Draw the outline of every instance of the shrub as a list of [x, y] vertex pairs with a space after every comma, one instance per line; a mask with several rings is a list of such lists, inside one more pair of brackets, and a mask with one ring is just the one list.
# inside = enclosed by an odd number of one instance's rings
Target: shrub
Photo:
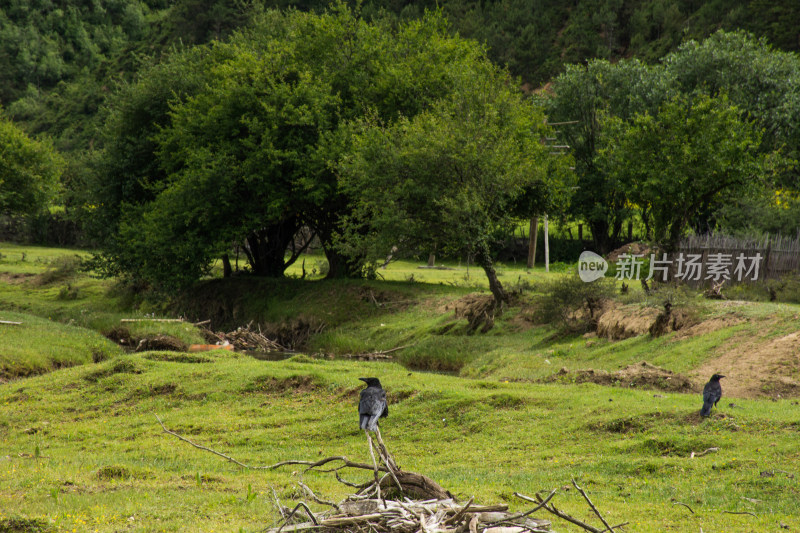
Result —
[[72, 256], [64, 256], [53, 260], [48, 269], [37, 277], [36, 282], [39, 285], [46, 285], [67, 280], [75, 277], [82, 268], [83, 264], [81, 257], [76, 254]]
[[614, 279], [602, 278], [591, 283], [584, 282], [574, 274], [568, 274], [557, 278], [544, 284], [542, 288], [542, 294], [535, 298], [536, 317], [539, 322], [552, 324], [560, 329], [566, 329], [572, 331], [585, 331], [594, 329], [603, 301], [613, 298], [615, 287]]

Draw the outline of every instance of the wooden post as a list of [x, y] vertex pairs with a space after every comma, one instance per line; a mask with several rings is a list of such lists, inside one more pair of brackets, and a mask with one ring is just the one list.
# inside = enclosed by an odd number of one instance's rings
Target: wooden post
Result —
[[544, 237], [545, 259], [545, 271], [549, 273], [549, 232], [548, 217], [546, 213], [544, 216]]
[[628, 240], [630, 243], [633, 239], [633, 224], [631, 220], [629, 220], [627, 229], [628, 235]]
[[583, 241], [583, 225], [584, 224], [580, 223], [578, 225], [578, 239], [579, 241]]
[[535, 265], [535, 260], [537, 243], [539, 218], [537, 216], [530, 219], [529, 240], [527, 267], [532, 269]]
[[434, 253], [430, 253], [428, 259], [427, 266], [430, 267], [434, 267], [435, 265], [435, 255]]

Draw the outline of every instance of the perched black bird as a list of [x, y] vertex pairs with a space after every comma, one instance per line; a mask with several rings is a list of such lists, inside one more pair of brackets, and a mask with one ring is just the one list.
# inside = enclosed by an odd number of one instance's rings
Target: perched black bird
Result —
[[703, 392], [703, 399], [704, 403], [700, 413], [703, 416], [709, 416], [711, 413], [712, 407], [714, 407], [720, 399], [722, 395], [722, 391], [720, 383], [720, 379], [726, 376], [715, 373], [704, 387]]
[[388, 416], [388, 407], [385, 393], [378, 378], [358, 378], [367, 384], [367, 387], [361, 391], [359, 406], [360, 428], [369, 431], [376, 431], [378, 427], [378, 418]]

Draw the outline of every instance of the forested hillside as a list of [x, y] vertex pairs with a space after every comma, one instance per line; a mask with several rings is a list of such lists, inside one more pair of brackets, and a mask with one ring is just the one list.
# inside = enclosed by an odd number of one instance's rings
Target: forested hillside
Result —
[[[66, 151], [91, 147], [94, 137], [91, 119], [115, 84], [171, 49], [225, 38], [232, 30], [246, 24], [253, 12], [272, 7], [320, 11], [330, 4], [324, 0], [256, 0], [236, 2], [221, 0], [99, 0], [91, 3], [74, 0], [9, 0], [0, 7], [0, 105], [30, 133], [47, 132], [58, 140], [58, 147]], [[765, 38], [776, 48], [795, 51], [800, 49], [800, 37], [796, 23], [800, 18], [800, 4], [792, 0], [571, 0], [507, 0], [480, 2], [465, 0], [412, 2], [404, 0], [369, 0], [361, 4], [364, 17], [418, 18], [426, 10], [440, 6], [455, 33], [484, 42], [492, 59], [506, 66], [533, 89], [562, 71], [565, 64], [582, 62], [590, 58], [615, 59], [634, 56], [652, 63], [688, 38], [701, 39], [720, 29], [742, 29]]]
[[[800, 4], [792, 0], [573, 0], [434, 1], [370, 0], [349, 3], [356, 17], [388, 33], [424, 18], [425, 13], [439, 10], [448, 36], [483, 43], [488, 59], [507, 69], [524, 91], [532, 95], [540, 87], [559, 88], [555, 96], [540, 104], [554, 120], [582, 119], [582, 127], [559, 131], [560, 141], [569, 142], [579, 182], [568, 209], [548, 211], [568, 223], [586, 223], [597, 248], [604, 251], [619, 243], [624, 225], [636, 223], [643, 238], [666, 234], [662, 226], [672, 224], [675, 235], [688, 227], [707, 228], [723, 223], [733, 230], [794, 231], [797, 219], [797, 173], [790, 168], [797, 153], [795, 90], [797, 86]], [[195, 56], [215, 57], [211, 43], [260, 39], [253, 31], [272, 31], [263, 21], [275, 10], [323, 13], [332, 6], [324, 0], [96, 0], [8, 0], [0, 9], [0, 119], [58, 152], [60, 185], [43, 215], [25, 214], [35, 240], [65, 242], [106, 245], [117, 226], [97, 214], [154, 198], [170, 164], [155, 153], [154, 134], [167, 124], [168, 112], [208, 80], [198, 75], [224, 59], [220, 56], [192, 68], [191, 51], [207, 46]], [[709, 102], [710, 108], [752, 124], [758, 131], [742, 134], [763, 155], [776, 154], [769, 172], [759, 163], [760, 186], [745, 195], [723, 191], [698, 203], [678, 222], [656, 221], [651, 198], [636, 189], [642, 180], [617, 163], [647, 154], [606, 150], [610, 139], [623, 140], [604, 117], [610, 116], [632, 123], [636, 114], [655, 114], [679, 94], [701, 93], [730, 100]], [[526, 218], [558, 194], [529, 191], [527, 212], [518, 205], [505, 214]], [[144, 197], [120, 184], [141, 179]], [[414, 96], [418, 111], [432, 94]], [[121, 187], [108, 203], [107, 188]], [[413, 92], [422, 86], [412, 80], [407, 89]], [[625, 195], [617, 193], [619, 183], [627, 184]], [[87, 221], [102, 231], [89, 233]], [[294, 229], [310, 222], [292, 222]], [[385, 105], [377, 99], [366, 105]], [[363, 120], [352, 114], [344, 120]], [[690, 140], [698, 132], [685, 132]]]

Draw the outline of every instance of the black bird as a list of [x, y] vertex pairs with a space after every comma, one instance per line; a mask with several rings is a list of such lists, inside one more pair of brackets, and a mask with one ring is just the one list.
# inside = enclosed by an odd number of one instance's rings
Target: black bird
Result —
[[712, 407], [716, 406], [722, 395], [722, 391], [720, 383], [720, 379], [726, 376], [715, 373], [704, 387], [703, 392], [703, 399], [704, 403], [700, 413], [703, 416], [709, 416], [711, 413]]
[[376, 431], [378, 428], [378, 418], [388, 416], [388, 407], [385, 393], [378, 378], [358, 378], [367, 384], [367, 387], [361, 391], [359, 406], [360, 428], [367, 431]]

